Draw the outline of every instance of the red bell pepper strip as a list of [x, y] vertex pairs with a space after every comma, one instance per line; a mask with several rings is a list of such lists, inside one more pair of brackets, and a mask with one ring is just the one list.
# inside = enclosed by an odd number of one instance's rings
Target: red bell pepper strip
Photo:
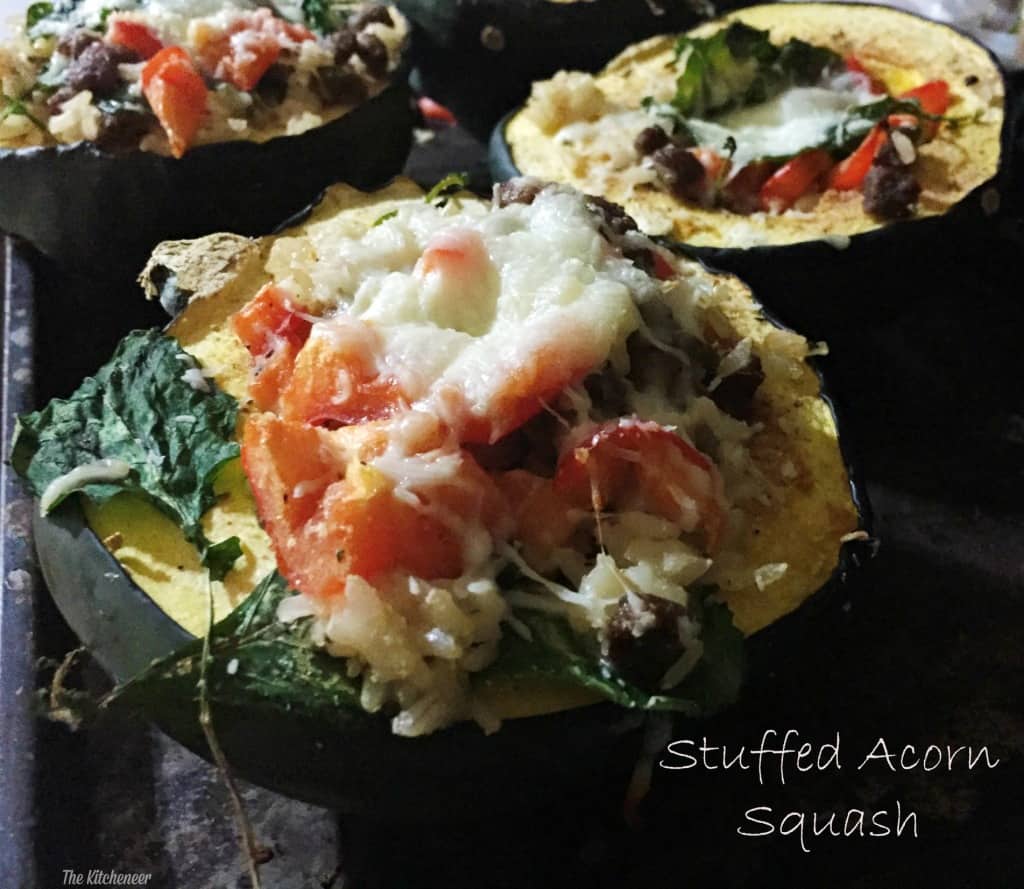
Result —
[[769, 178], [762, 187], [760, 193], [761, 206], [765, 211], [780, 212], [792, 206], [795, 201], [810, 190], [821, 176], [829, 171], [832, 166], [832, 159], [828, 152], [823, 149], [813, 149], [804, 152], [791, 159]]
[[117, 17], [112, 17], [108, 22], [106, 39], [111, 43], [122, 46], [135, 52], [143, 59], [149, 59], [163, 48], [163, 44], [151, 29], [143, 23], [129, 19]]
[[141, 76], [142, 91], [166, 133], [174, 156], [180, 158], [192, 142], [206, 113], [207, 89], [202, 77], [186, 51], [179, 46], [165, 48], [156, 54], [146, 63]]
[[871, 166], [877, 153], [884, 143], [886, 134], [880, 125], [876, 125], [868, 134], [854, 152], [835, 166], [830, 175], [828, 182], [828, 188], [842, 191], [859, 189]]
[[[921, 106], [922, 112], [929, 115], [941, 115], [945, 113], [949, 106], [951, 98], [948, 83], [942, 80], [936, 80], [924, 84], [914, 89], [906, 91], [897, 98], [904, 99], [916, 99]], [[938, 129], [940, 121], [923, 119], [915, 122], [920, 129], [923, 141], [928, 141], [933, 138]], [[892, 115], [889, 119], [890, 126], [898, 129], [906, 115]]]
[[950, 105], [950, 92], [948, 83], [943, 80], [934, 80], [900, 94], [899, 99], [916, 99], [920, 104], [923, 112], [930, 115], [943, 115]]

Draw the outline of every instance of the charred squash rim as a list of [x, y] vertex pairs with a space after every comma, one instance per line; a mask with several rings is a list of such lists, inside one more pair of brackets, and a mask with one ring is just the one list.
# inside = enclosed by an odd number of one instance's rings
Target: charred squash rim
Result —
[[[456, 814], [490, 805], [492, 790], [510, 805], [530, 802], [544, 788], [554, 791], [570, 782], [606, 774], [606, 754], [642, 723], [644, 714], [604, 702], [522, 719], [509, 719], [497, 734], [487, 737], [475, 725], [457, 724], [427, 737], [410, 740], [392, 735], [386, 719], [353, 709], [343, 728], [310, 721], [261, 720], [261, 713], [217, 705], [215, 715], [218, 735], [232, 765], [244, 777], [275, 790], [319, 804], [400, 816], [437, 815], [439, 798]], [[42, 571], [58, 608], [86, 646], [115, 678], [124, 680], [194, 638], [163, 610], [135, 583], [90, 527], [78, 498], [70, 498], [51, 515], [34, 519], [34, 533]], [[872, 517], [858, 472], [850, 462], [833, 403], [825, 390], [819, 391], [837, 433], [855, 521], [866, 537], [842, 543], [829, 578], [812, 596], [815, 610], [831, 591], [844, 587], [852, 573], [874, 553], [875, 542], [870, 539]], [[146, 714], [175, 738], [203, 756], [208, 754], [193, 710], [178, 704], [173, 708], [158, 706]], [[810, 611], [806, 604], [752, 637], [754, 663], [787, 645], [787, 639], [798, 637]], [[156, 261], [148, 269], [151, 292], [172, 305], [178, 285], [169, 270]], [[219, 292], [237, 271], [213, 262], [207, 271], [211, 294]], [[766, 316], [763, 321], [774, 327], [782, 327]], [[408, 184], [397, 186], [408, 197]]]

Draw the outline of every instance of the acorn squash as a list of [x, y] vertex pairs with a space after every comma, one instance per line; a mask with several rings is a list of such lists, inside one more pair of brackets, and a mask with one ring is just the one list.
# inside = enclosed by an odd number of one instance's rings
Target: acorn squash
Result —
[[[284, 793], [344, 808], [419, 815], [521, 801], [598, 775], [606, 753], [663, 697], [639, 695], [605, 668], [591, 675], [586, 655], [564, 648], [552, 661], [543, 621], [522, 637], [507, 629], [501, 644], [516, 651], [511, 669], [483, 669], [474, 688], [504, 725], [491, 736], [466, 721], [411, 740], [394, 735], [385, 716], [363, 710], [358, 684], [340, 661], [284, 632], [275, 617], [285, 585], [237, 458], [236, 423], [247, 415], [250, 358], [231, 319], [286, 268], [298, 272], [305, 252], [339, 237], [363, 236], [405, 208], [422, 207], [422, 192], [408, 181], [371, 194], [334, 186], [304, 221], [277, 236], [254, 240], [225, 234], [158, 246], [141, 280], [149, 295], [180, 311], [165, 335], [153, 331], [130, 334], [112, 362], [70, 398], [22, 419], [11, 460], [47, 508], [66, 497], [58, 507], [34, 523], [40, 562], [54, 598], [83, 642], [123, 685], [114, 699], [138, 709], [192, 749], [205, 750], [196, 715], [202, 644], [211, 598], [218, 618], [211, 641], [207, 688], [219, 742], [239, 774]], [[743, 501], [743, 519], [734, 519], [737, 561], [721, 572], [719, 594], [729, 610], [708, 603], [704, 612], [705, 656], [680, 692], [690, 716], [711, 712], [733, 698], [738, 680], [732, 625], [757, 639], [819, 590], [843, 580], [867, 534], [868, 512], [841, 452], [835, 413], [807, 356], [807, 342], [766, 318], [748, 288], [731, 276], [713, 275], [698, 264], [680, 259], [674, 269], [701, 295], [699, 317], [727, 342], [742, 343], [765, 362], [766, 375], [746, 396], [758, 424], [750, 448], [766, 502]], [[498, 575], [506, 596], [531, 583], [528, 574]], [[445, 193], [440, 200], [479, 201], [471, 196]], [[83, 498], [66, 495], [84, 486]]]
[[[401, 170], [410, 149], [413, 121], [408, 84], [408, 39], [405, 35], [397, 64], [370, 86], [368, 99], [325, 99], [324, 124], [299, 127], [294, 135], [276, 122], [265, 134], [196, 144], [178, 158], [163, 150], [138, 148], [142, 135], [135, 133], [133, 142], [108, 146], [102, 130], [95, 140], [57, 141], [32, 112], [31, 100], [5, 97], [0, 120], [33, 120], [28, 147], [21, 147], [17, 137], [0, 138], [0, 229], [23, 239], [67, 269], [109, 282], [130, 282], [157, 241], [176, 237], [192, 237], [227, 228], [250, 235], [264, 234], [307, 204], [329, 184], [341, 180], [366, 188], [380, 185]], [[245, 124], [245, 108], [264, 101], [253, 99], [263, 88], [261, 81], [254, 86], [234, 75], [249, 91], [226, 82], [208, 90], [206, 119], [225, 114], [226, 99], [218, 98], [222, 86], [242, 108], [233, 124]], [[99, 98], [97, 108], [116, 100], [116, 110], [101, 113], [112, 120], [124, 110], [152, 123], [152, 115], [140, 96], [133, 97]], [[28, 92], [46, 107], [45, 95], [57, 88], [45, 81], [63, 55], [54, 52], [48, 67]], [[88, 19], [74, 34], [83, 34], [97, 46], [114, 46], [111, 32], [102, 39]], [[266, 100], [266, 114], [285, 103], [280, 94], [287, 85], [278, 83], [276, 98]], [[0, 60], [0, 68], [19, 63], [12, 50]], [[404, 34], [409, 25], [394, 9], [395, 27]], [[300, 29], [310, 43], [315, 35], [303, 26], [285, 26]], [[335, 26], [323, 21], [310, 25], [328, 31]], [[346, 70], [335, 65], [317, 72]], [[92, 95], [87, 88], [74, 98]], [[274, 65], [263, 79], [272, 80]], [[53, 45], [55, 34], [43, 38]]]
[[[556, 81], [536, 85], [533, 99], [498, 125], [491, 139], [491, 167], [496, 180], [522, 174], [563, 181], [623, 204], [648, 232], [685, 244], [713, 266], [738, 273], [782, 317], [814, 337], [836, 330], [835, 321], [853, 319], [941, 283], [941, 262], [966, 241], [985, 237], [987, 219], [1000, 208], [999, 175], [1011, 150], [1004, 118], [1005, 86], [999, 65], [984, 47], [948, 26], [890, 8], [858, 4], [785, 3], [744, 8], [682, 35], [655, 37], [626, 49], [591, 80], [578, 79], [573, 88], [593, 94], [567, 115], [545, 114], [540, 106], [573, 108], [544, 98]], [[662, 107], [693, 106], [688, 46], [710, 47], [732, 30], [738, 38], [765, 33], [776, 55], [790, 47], [811, 48], [871, 79], [859, 109], [901, 104], [905, 95], [917, 104], [922, 84], [941, 86], [947, 95], [937, 116], [918, 109], [922, 138], [915, 147], [903, 142], [920, 194], [888, 219], [862, 197], [860, 186], [832, 187], [846, 157], [869, 134], [870, 121], [830, 132], [855, 136], [844, 148], [835, 138], [823, 144], [825, 173], [810, 171], [807, 192], [792, 210], [760, 205], [734, 210], [730, 189], [744, 178], [731, 168], [718, 184], [717, 199], [676, 193], [657, 178], [654, 164], [623, 137], [618, 151], [599, 152], [606, 115], [629, 110], [653, 121]], [[725, 111], [693, 111], [715, 123], [768, 112], [774, 103], [751, 97], [766, 80], [754, 80], [746, 97], [721, 92], [730, 72], [713, 61], [709, 70], [719, 70], [711, 105]], [[807, 111], [808, 117], [788, 116], [788, 133], [802, 137], [817, 119]], [[568, 132], [574, 126], [593, 130], [593, 148], [582, 147]], [[884, 111], [879, 127], [892, 135], [906, 117]], [[764, 174], [783, 173], [784, 159], [764, 162]], [[776, 61], [763, 74], [778, 78], [784, 64]], [[742, 76], [750, 63], [736, 56], [735, 69]], [[817, 107], [818, 121], [827, 119], [830, 109]], [[754, 171], [762, 163], [756, 156], [744, 171]], [[715, 150], [743, 152], [727, 142]], [[691, 153], [705, 151], [703, 135]], [[645, 98], [650, 108], [646, 116], [640, 109]]]

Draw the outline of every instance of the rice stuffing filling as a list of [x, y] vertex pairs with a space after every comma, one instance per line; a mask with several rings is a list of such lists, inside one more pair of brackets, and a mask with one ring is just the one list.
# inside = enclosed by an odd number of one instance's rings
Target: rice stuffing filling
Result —
[[288, 7], [269, 8], [247, 0], [190, 0], [86, 2], [33, 4], [13, 40], [0, 48], [0, 148], [13, 149], [88, 141], [110, 151], [141, 150], [179, 157], [198, 145], [239, 140], [262, 141], [281, 136], [298, 134], [330, 122], [383, 90], [398, 67], [409, 28], [397, 10], [377, 5], [357, 7], [344, 22], [325, 15], [308, 20], [300, 10], [289, 17]]
[[618, 207], [560, 186], [522, 178], [496, 187], [492, 205], [474, 200], [403, 202], [364, 233], [312, 228], [304, 237], [277, 237], [266, 264], [272, 278], [232, 320], [251, 357], [241, 459], [281, 572], [297, 593], [280, 603], [279, 620], [308, 620], [311, 640], [361, 678], [364, 709], [389, 712], [397, 735], [421, 735], [469, 718], [491, 732], [499, 723], [474, 692], [474, 678], [497, 659], [504, 637], [529, 635], [528, 614], [540, 612], [564, 618], [573, 632], [595, 640], [606, 669], [654, 695], [672, 691], [700, 661], [702, 649], [698, 602], [738, 559], [746, 505], [770, 501], [770, 489], [750, 454], [758, 431], [753, 398], [766, 373], [789, 373], [794, 351], [807, 354], [801, 338], [779, 334], [777, 356], [764, 349], [765, 368], [748, 341], [723, 338], [708, 305], [715, 285], [648, 239]]

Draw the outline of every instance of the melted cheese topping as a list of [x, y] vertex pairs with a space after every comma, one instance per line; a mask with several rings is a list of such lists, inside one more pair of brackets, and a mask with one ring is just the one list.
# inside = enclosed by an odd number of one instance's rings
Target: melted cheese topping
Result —
[[867, 87], [864, 76], [844, 73], [821, 86], [809, 87], [792, 87], [766, 102], [725, 113], [712, 120], [691, 119], [687, 122], [700, 145], [720, 149], [730, 137], [737, 146], [732, 158], [734, 171], [738, 171], [752, 161], [764, 158], [789, 158], [809, 148], [820, 146], [828, 140], [830, 133], [847, 115], [851, 109], [878, 99]]
[[[413, 406], [439, 416], [454, 426], [492, 414], [510, 378], [520, 369], [555, 359], [580, 369], [581, 374], [601, 366], [639, 323], [634, 295], [649, 296], [655, 287], [647, 275], [607, 244], [578, 195], [563, 192], [542, 195], [532, 206], [516, 204], [491, 212], [478, 203], [466, 204], [454, 213], [427, 206], [407, 206], [360, 239], [313, 243], [320, 261], [296, 273], [287, 243], [271, 259], [271, 271], [286, 273], [283, 283], [300, 297], [331, 306], [325, 318], [314, 323], [313, 336], [349, 336], [356, 323], [379, 370], [397, 378]], [[458, 416], [463, 406], [470, 417]]]
[[[688, 118], [687, 124], [699, 145], [721, 152], [730, 139], [736, 144], [731, 169], [733, 175], [754, 160], [789, 158], [809, 148], [823, 145], [836, 125], [843, 121], [851, 109], [878, 99], [863, 75], [843, 73], [818, 86], [791, 87], [768, 101], [721, 114], [712, 119]], [[649, 160], [640, 158], [634, 145], [637, 135], [645, 128], [657, 125], [671, 133], [671, 123], [664, 106], [655, 106], [650, 110], [613, 108], [596, 120], [574, 121], [561, 128], [554, 137], [559, 144], [572, 148], [586, 157], [583, 190], [606, 193], [610, 181], [625, 182], [632, 187], [654, 183], [656, 179]]]

